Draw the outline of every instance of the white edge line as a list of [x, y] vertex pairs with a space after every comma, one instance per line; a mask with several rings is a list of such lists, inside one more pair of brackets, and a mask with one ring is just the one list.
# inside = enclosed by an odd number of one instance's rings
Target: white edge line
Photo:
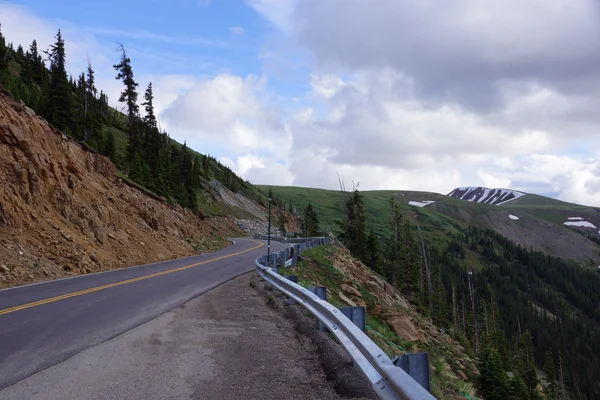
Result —
[[[167, 262], [182, 260], [203, 255], [204, 254], [195, 254], [197, 255], [186, 256], [188, 257], [177, 258], [145, 264], [137, 265], [128, 267], [111, 269], [112, 270], [103, 271], [87, 274], [82, 274], [70, 277], [67, 277], [38, 282], [29, 284], [10, 287], [11, 288], [0, 289], [0, 292], [3, 292], [15, 289], [46, 284], [67, 280], [80, 278], [88, 276], [98, 275], [117, 271], [124, 270], [146, 267]], [[227, 239], [235, 245], [237, 243], [231, 239]]]

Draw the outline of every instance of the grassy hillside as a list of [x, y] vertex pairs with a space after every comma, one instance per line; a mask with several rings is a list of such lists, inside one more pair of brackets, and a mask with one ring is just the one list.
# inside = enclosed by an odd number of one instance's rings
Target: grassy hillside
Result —
[[[600, 265], [600, 251], [598, 229], [600, 229], [600, 211], [594, 208], [568, 203], [536, 195], [528, 194], [518, 199], [499, 206], [470, 202], [435, 193], [414, 191], [389, 191], [362, 191], [367, 227], [380, 236], [390, 236], [390, 212], [389, 199], [394, 198], [404, 216], [414, 222], [418, 218], [426, 240], [433, 243], [450, 241], [451, 236], [466, 226], [473, 225], [486, 229], [492, 229], [521, 245], [534, 248], [556, 256], [574, 259], [594, 267]], [[296, 206], [299, 214], [309, 202], [315, 206], [323, 229], [335, 232], [339, 229], [337, 222], [343, 218], [344, 195], [339, 191], [294, 187], [268, 186], [258, 186], [265, 194], [270, 188], [274, 195]], [[579, 217], [593, 224], [597, 229], [588, 228], [568, 227], [564, 225], [570, 217]], [[417, 207], [409, 205], [409, 201], [435, 201], [426, 207]], [[512, 220], [509, 215], [516, 215], [520, 220]]]

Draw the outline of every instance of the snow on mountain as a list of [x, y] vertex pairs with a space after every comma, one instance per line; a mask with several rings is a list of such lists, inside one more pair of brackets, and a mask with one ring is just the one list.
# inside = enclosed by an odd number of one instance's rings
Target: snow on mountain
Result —
[[448, 196], [468, 201], [496, 205], [501, 205], [525, 195], [524, 193], [508, 189], [492, 189], [481, 187], [459, 187], [450, 192]]
[[564, 222], [564, 225], [568, 226], [585, 227], [590, 228], [594, 228], [595, 230], [596, 226], [595, 225], [588, 221], [566, 221], [568, 222]]
[[414, 206], [419, 207], [423, 207], [428, 205], [429, 204], [434, 203], [434, 201], [424, 201], [420, 202], [416, 201], [409, 201], [408, 204]]

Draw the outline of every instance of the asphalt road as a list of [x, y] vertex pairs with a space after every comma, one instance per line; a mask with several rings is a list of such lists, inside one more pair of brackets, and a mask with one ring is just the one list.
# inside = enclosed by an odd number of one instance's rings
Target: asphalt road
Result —
[[[263, 242], [247, 239], [236, 239], [234, 244], [215, 252], [186, 258], [157, 263], [14, 288], [0, 291], [0, 389], [6, 387], [69, 358], [92, 346], [102, 343], [117, 336], [185, 303], [217, 286], [253, 269], [254, 259], [267, 251], [267, 246]], [[270, 244], [273, 252], [283, 248], [285, 244], [274, 242]]]

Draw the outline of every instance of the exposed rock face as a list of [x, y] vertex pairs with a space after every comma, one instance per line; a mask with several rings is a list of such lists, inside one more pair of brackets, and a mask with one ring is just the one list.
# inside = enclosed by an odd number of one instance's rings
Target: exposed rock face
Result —
[[8, 286], [30, 281], [97, 271], [191, 255], [201, 250], [208, 250], [224, 244], [223, 236], [241, 234], [232, 218], [208, 218], [202, 221], [190, 211], [177, 206], [173, 207], [128, 185], [115, 175], [115, 167], [108, 158], [87, 150], [6, 96], [0, 93], [0, 263], [7, 267], [0, 270], [0, 286]]
[[[256, 220], [242, 219], [236, 219], [236, 223], [239, 228], [251, 236], [258, 235], [268, 235], [268, 223], [263, 221]], [[271, 223], [271, 235], [280, 235], [280, 230]]]

